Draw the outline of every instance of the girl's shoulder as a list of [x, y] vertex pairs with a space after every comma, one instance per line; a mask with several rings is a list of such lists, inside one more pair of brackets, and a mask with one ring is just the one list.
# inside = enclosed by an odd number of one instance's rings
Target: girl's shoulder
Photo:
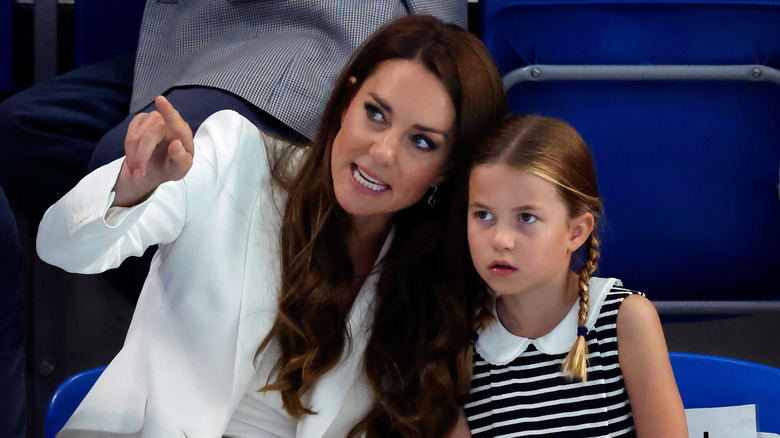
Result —
[[643, 292], [627, 288], [623, 284], [621, 280], [614, 278], [605, 278], [595, 277], [591, 279], [590, 284], [592, 309], [599, 307], [605, 310], [617, 310], [621, 305], [625, 299], [632, 295], [645, 296]]
[[589, 323], [591, 319], [593, 326], [597, 332], [601, 332], [608, 328], [615, 330], [620, 326], [624, 326], [622, 333], [633, 329], [627, 326], [626, 321], [630, 321], [628, 325], [641, 325], [648, 321], [657, 320], [658, 316], [653, 304], [647, 299], [644, 293], [624, 287], [621, 281], [617, 280], [607, 289], [603, 291], [603, 302], [594, 309], [594, 314], [589, 316]]
[[598, 321], [605, 314], [609, 314], [616, 313], [621, 304], [628, 296], [635, 295], [644, 295], [640, 292], [636, 291], [624, 287], [622, 281], [616, 278], [612, 278], [592, 277], [589, 281], [589, 295], [588, 300], [589, 308], [586, 326], [589, 330], [593, 330]]
[[624, 303], [628, 301], [635, 301], [628, 297], [636, 297], [643, 301], [647, 301], [643, 293], [632, 289], [626, 288], [623, 284], [621, 280], [614, 278], [608, 278], [592, 277], [589, 283], [590, 287], [589, 302], [589, 314], [586, 326], [590, 333], [606, 335], [610, 328], [614, 329], [617, 322], [617, 316], [619, 311], [625, 308]]

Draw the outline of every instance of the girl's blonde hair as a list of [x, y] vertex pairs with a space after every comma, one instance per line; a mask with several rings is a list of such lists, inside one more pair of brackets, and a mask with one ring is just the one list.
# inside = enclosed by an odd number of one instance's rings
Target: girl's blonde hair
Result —
[[[602, 213], [602, 202], [598, 191], [593, 160], [589, 149], [575, 129], [561, 120], [535, 115], [512, 115], [505, 118], [495, 132], [478, 147], [471, 167], [488, 164], [503, 164], [515, 169], [538, 176], [555, 185], [571, 219], [585, 213], [592, 214], [597, 225]], [[586, 343], [587, 330], [586, 325], [589, 308], [589, 281], [598, 266], [600, 244], [595, 227], [585, 242], [587, 260], [578, 271], [579, 295], [578, 335], [575, 343], [562, 364], [562, 371], [573, 380], [587, 381], [587, 363], [588, 349]], [[482, 324], [490, 318], [491, 309], [485, 289], [480, 300], [482, 307], [477, 317], [478, 324]]]

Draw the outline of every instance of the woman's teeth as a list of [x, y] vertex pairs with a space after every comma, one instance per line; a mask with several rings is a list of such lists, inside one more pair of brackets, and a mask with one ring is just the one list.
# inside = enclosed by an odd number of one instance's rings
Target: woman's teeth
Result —
[[357, 167], [353, 172], [353, 176], [359, 183], [372, 190], [378, 192], [383, 190], [387, 188], [388, 186], [375, 179], [370, 177], [364, 173]]

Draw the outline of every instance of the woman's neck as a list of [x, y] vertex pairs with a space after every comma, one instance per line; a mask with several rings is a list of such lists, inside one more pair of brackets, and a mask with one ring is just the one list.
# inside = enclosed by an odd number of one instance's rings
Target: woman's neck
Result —
[[499, 296], [496, 301], [496, 310], [501, 324], [510, 332], [518, 336], [534, 339], [548, 334], [564, 319], [579, 296], [578, 276], [569, 270], [562, 281], [556, 285], [546, 288]]
[[368, 221], [356, 222], [354, 220], [352, 226], [347, 234], [346, 244], [349, 257], [352, 262], [354, 269], [354, 278], [353, 287], [355, 291], [359, 290], [365, 280], [371, 272], [373, 268], [393, 223], [389, 221], [381, 223], [377, 221]]

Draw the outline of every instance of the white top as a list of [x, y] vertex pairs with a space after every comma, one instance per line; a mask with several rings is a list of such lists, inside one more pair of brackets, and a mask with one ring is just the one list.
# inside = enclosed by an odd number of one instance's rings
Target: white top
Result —
[[[577, 334], [579, 307], [579, 300], [576, 300], [570, 311], [552, 331], [538, 338], [532, 339], [516, 335], [507, 330], [501, 323], [493, 306], [494, 321], [480, 333], [474, 349], [486, 360], [495, 365], [505, 365], [519, 356], [531, 345], [535, 346], [537, 350], [549, 355], [567, 353], [576, 342]], [[589, 311], [586, 326], [589, 331], [593, 329], [607, 294], [613, 286], [623, 286], [619, 279], [611, 278], [604, 278], [592, 277], [589, 282]]]
[[469, 398], [464, 408], [473, 438], [521, 436], [531, 438], [572, 436], [581, 437], [636, 437], [632, 413], [619, 362], [617, 328], [618, 311], [625, 298], [637, 292], [624, 289], [617, 279], [592, 278], [590, 282], [590, 306], [586, 326], [589, 330], [585, 339], [588, 349], [587, 381], [571, 380], [562, 372], [561, 366], [576, 337], [579, 303], [574, 303], [573, 308], [551, 332], [536, 339], [529, 339], [511, 334], [500, 323], [494, 322], [491, 329], [480, 336], [473, 364], [472, 387]]
[[[148, 246], [159, 244], [137, 305], [124, 346], [68, 422], [60, 436], [78, 436], [87, 430], [155, 437], [221, 437], [233, 413], [255, 381], [265, 381], [264, 367], [257, 373], [254, 366], [255, 352], [275, 321], [280, 280], [279, 233], [284, 193], [273, 184], [266, 152], [267, 139], [251, 123], [233, 111], [220, 111], [206, 120], [195, 135], [195, 154], [192, 168], [182, 180], [161, 184], [145, 202], [128, 209], [111, 208], [112, 190], [121, 166], [121, 159], [95, 170], [46, 212], [39, 229], [37, 249], [41, 259], [71, 272], [98, 273], [117, 266], [127, 257], [141, 255]], [[302, 401], [318, 414], [305, 416], [296, 426], [293, 437], [343, 436], [367, 411], [371, 403], [354, 403], [353, 393], [370, 400], [373, 396], [363, 377], [361, 360], [369, 334], [377, 272], [365, 281], [346, 320], [353, 342], [338, 364], [318, 381]], [[276, 362], [267, 349], [256, 358], [261, 365]], [[393, 236], [389, 236], [378, 259], [382, 258]]]

